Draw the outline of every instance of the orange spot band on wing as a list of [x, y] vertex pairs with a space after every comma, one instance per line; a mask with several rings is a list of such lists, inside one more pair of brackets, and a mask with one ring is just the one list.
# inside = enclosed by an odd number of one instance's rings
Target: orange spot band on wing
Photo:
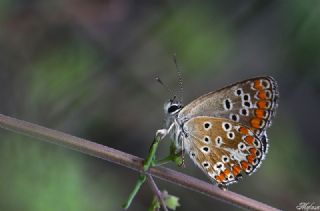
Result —
[[247, 136], [243, 139], [250, 145], [253, 145], [254, 137], [252, 136]]
[[257, 95], [259, 99], [266, 99], [267, 97], [266, 96], [266, 92], [264, 90], [260, 90], [258, 93], [258, 95]]
[[251, 154], [255, 155], [257, 150], [256, 148], [250, 148], [249, 151]]
[[253, 164], [253, 161], [255, 157], [255, 155], [251, 154], [246, 157], [249, 163], [252, 164]]
[[262, 119], [260, 118], [252, 118], [250, 122], [252, 127], [255, 128], [260, 128], [260, 127], [262, 123]]
[[227, 176], [231, 173], [229, 169], [225, 169], [223, 173]]
[[235, 165], [232, 167], [232, 171], [233, 175], [238, 175], [240, 173], [241, 169], [239, 165]]
[[246, 170], [249, 164], [247, 164], [249, 163], [245, 161], [241, 161], [241, 164], [240, 162], [242, 169]]
[[249, 133], [248, 129], [244, 127], [240, 127], [239, 130], [240, 133], [246, 135], [250, 134]]
[[224, 178], [224, 174], [222, 173], [220, 174], [215, 176], [216, 182], [217, 180], [220, 184], [222, 182]]
[[257, 102], [257, 107], [261, 109], [263, 109], [267, 108], [267, 102], [265, 100], [261, 100]]
[[263, 88], [263, 87], [260, 80], [255, 80], [254, 83], [254, 88], [258, 90], [264, 89]]
[[259, 118], [264, 118], [265, 116], [265, 110], [261, 109], [256, 109], [255, 112], [255, 116]]

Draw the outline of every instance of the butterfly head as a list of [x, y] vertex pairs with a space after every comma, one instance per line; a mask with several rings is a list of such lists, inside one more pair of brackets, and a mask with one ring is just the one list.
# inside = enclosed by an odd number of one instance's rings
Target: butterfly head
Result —
[[174, 116], [183, 108], [182, 103], [176, 100], [176, 97], [173, 97], [175, 98], [171, 99], [164, 104], [164, 110], [166, 115], [169, 116]]

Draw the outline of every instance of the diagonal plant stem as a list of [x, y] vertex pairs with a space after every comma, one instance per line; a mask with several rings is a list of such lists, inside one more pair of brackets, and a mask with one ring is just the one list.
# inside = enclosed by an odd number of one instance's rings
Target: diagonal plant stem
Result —
[[148, 174], [147, 177], [148, 184], [150, 185], [151, 189], [157, 198], [162, 207], [164, 211], [168, 211], [167, 207], [164, 200], [163, 195], [159, 189], [158, 188], [154, 180], [150, 174]]
[[[161, 140], [161, 138], [156, 136], [149, 150], [148, 156], [146, 158], [143, 162], [143, 169], [144, 173], [141, 173], [138, 179], [134, 188], [130, 194], [127, 200], [124, 204], [123, 207], [124, 209], [128, 209], [130, 206], [134, 198], [138, 192], [145, 181], [147, 177], [145, 173], [145, 172], [149, 170], [152, 165], [154, 164], [155, 160], [155, 156], [159, 143]], [[151, 178], [152, 180], [152, 177]]]
[[140, 189], [141, 187], [144, 183], [146, 179], [146, 175], [141, 173], [139, 176], [139, 177], [134, 188], [131, 193], [130, 193], [127, 201], [123, 204], [123, 208], [126, 209], [128, 209], [132, 202], [134, 198]]
[[[143, 159], [126, 153], [115, 149], [80, 138], [58, 131], [47, 128], [0, 114], [0, 127], [19, 133], [20, 133], [56, 144], [96, 157], [142, 172], [143, 172]], [[206, 195], [212, 198], [214, 198], [236, 206], [253, 210], [278, 210], [278, 209], [263, 203], [233, 192], [227, 190], [223, 191], [216, 186], [195, 178], [167, 168], [161, 167], [151, 168], [148, 173], [156, 177]]]

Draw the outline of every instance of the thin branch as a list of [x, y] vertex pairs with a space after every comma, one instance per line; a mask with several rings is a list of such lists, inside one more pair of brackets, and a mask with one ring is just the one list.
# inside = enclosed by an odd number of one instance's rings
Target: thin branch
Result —
[[[96, 157], [142, 172], [143, 172], [143, 159], [123, 152], [103, 145], [99, 144], [80, 138], [61, 132], [47, 128], [0, 114], [0, 127], [19, 133], [20, 133], [56, 144]], [[254, 210], [279, 210], [270, 206], [252, 199], [230, 191], [222, 191], [216, 186], [195, 178], [167, 168], [161, 167], [151, 168], [148, 173], [159, 178], [167, 181], [206, 195], [213, 198], [226, 202], [233, 205]]]
[[149, 185], [151, 189], [154, 193], [162, 207], [164, 211], [168, 211], [167, 207], [164, 200], [163, 195], [159, 189], [158, 188], [155, 182], [150, 174], [147, 174], [147, 180]]

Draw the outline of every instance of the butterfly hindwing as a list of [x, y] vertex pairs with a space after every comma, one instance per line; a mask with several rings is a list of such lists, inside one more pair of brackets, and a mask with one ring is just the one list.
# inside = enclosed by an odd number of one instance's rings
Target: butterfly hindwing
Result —
[[238, 123], [227, 119], [204, 116], [200, 116], [191, 119], [184, 124], [183, 129], [186, 135], [186, 137], [184, 141], [186, 150], [192, 159], [209, 177], [213, 179], [219, 184], [227, 185], [235, 182], [242, 172], [251, 175], [260, 164], [265, 155], [264, 152], [265, 145], [249, 128]]
[[265, 130], [270, 126], [272, 117], [273, 117], [277, 106], [278, 92], [278, 88], [275, 80], [271, 77], [257, 77], [233, 84], [217, 91], [211, 92], [198, 98], [187, 105], [179, 112], [178, 119], [190, 119], [199, 116], [206, 116], [230, 119], [231, 120], [239, 123], [248, 128], [259, 137], [265, 134]]

